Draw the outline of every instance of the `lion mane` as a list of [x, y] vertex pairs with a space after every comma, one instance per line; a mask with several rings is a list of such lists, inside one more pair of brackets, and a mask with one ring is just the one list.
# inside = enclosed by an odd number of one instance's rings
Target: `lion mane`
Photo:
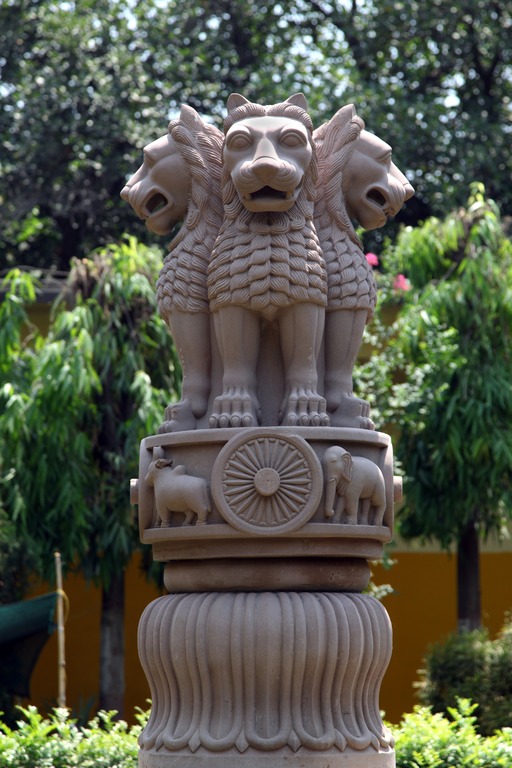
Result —
[[315, 222], [327, 269], [328, 301], [327, 310], [343, 309], [354, 310], [367, 310], [369, 320], [374, 311], [376, 300], [376, 285], [371, 269], [364, 255], [361, 242], [357, 236], [347, 212], [342, 192], [344, 171], [352, 156], [357, 141], [364, 126], [363, 120], [357, 116], [354, 106], [349, 104], [338, 111], [331, 120], [318, 128], [313, 135], [318, 155], [318, 192], [315, 210]]
[[164, 318], [173, 307], [190, 312], [208, 312], [207, 271], [213, 245], [223, 219], [223, 211], [221, 195], [221, 154], [223, 135], [214, 125], [204, 122], [194, 110], [187, 106], [182, 106], [180, 116], [169, 123], [168, 132], [174, 140], [181, 155], [189, 168], [191, 183], [191, 196], [186, 217], [177, 235], [169, 245], [169, 252], [164, 261], [157, 284], [157, 299], [160, 313]]
[[272, 319], [280, 309], [294, 303], [307, 302], [325, 306], [327, 293], [325, 264], [313, 220], [317, 175], [317, 164], [312, 122], [304, 108], [290, 101], [265, 106], [245, 101], [230, 110], [224, 124], [225, 133], [237, 122], [246, 118], [267, 116], [286, 117], [300, 122], [306, 127], [312, 152], [312, 158], [295, 204], [289, 211], [258, 213], [248, 211], [240, 200], [229, 172], [224, 168], [221, 179], [224, 220], [214, 247], [208, 273], [208, 292], [211, 312], [223, 306], [238, 305], [258, 312], [268, 319]]

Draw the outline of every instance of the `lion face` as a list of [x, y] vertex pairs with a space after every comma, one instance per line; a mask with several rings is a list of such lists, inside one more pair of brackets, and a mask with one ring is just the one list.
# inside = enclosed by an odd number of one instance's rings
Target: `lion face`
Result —
[[186, 164], [179, 152], [175, 142], [171, 135], [167, 134], [147, 145], [143, 150], [144, 162], [121, 191], [121, 197], [129, 203], [140, 218], [144, 220], [148, 229], [160, 235], [167, 235], [177, 223], [186, 216], [191, 188], [190, 175]]
[[363, 130], [357, 140], [354, 151], [344, 171], [343, 186], [346, 206], [349, 215], [357, 220], [362, 227], [368, 230], [379, 228], [385, 224], [388, 217], [396, 215], [406, 200], [413, 196], [414, 190], [406, 178], [392, 161], [391, 147], [375, 135]]
[[252, 212], [267, 212], [288, 211], [295, 203], [301, 190], [304, 178], [312, 157], [312, 149], [306, 127], [298, 121], [287, 117], [272, 116], [268, 116], [246, 118], [235, 122], [227, 132], [223, 154], [225, 169], [229, 174], [240, 199], [245, 208]]

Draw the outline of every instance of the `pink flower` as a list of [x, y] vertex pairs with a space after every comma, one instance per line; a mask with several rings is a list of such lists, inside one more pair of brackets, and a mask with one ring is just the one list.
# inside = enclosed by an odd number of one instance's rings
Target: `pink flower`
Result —
[[379, 259], [377, 255], [371, 252], [367, 252], [369, 253], [366, 253], [366, 259], [369, 265], [373, 267], [377, 267], [379, 264]]
[[393, 289], [396, 291], [406, 291], [410, 290], [411, 286], [410, 282], [404, 275], [400, 273], [396, 277], [393, 284]]

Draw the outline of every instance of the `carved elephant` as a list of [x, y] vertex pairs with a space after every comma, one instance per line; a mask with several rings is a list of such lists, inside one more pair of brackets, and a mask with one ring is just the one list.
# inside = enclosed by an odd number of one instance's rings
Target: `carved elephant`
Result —
[[[349, 524], [368, 524], [370, 509], [374, 507], [373, 524], [382, 526], [386, 505], [385, 482], [380, 468], [373, 462], [363, 457], [353, 457], [350, 453], [340, 446], [332, 446], [326, 450], [323, 458], [325, 485], [325, 516], [332, 519], [335, 515], [335, 506], [339, 507], [336, 516], [338, 521], [345, 512], [345, 521]], [[361, 514], [358, 520], [358, 510], [361, 501]], [[336, 494], [339, 498], [338, 506], [336, 504]]]
[[211, 505], [208, 485], [206, 481], [201, 478], [186, 475], [186, 471], [183, 465], [172, 467], [172, 459], [158, 458], [150, 463], [145, 479], [148, 486], [154, 487], [156, 508], [161, 527], [169, 527], [171, 523], [172, 513], [180, 512], [185, 514], [185, 525], [190, 524], [194, 515], [198, 516], [196, 525], [204, 525], [211, 510]]

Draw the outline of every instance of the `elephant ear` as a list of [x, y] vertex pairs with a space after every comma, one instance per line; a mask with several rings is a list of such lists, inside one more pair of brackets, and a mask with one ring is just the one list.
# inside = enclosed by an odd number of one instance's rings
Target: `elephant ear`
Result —
[[352, 478], [353, 465], [353, 461], [352, 457], [350, 453], [346, 452], [341, 459], [342, 463], [342, 474], [344, 478], [347, 482], [350, 482]]

